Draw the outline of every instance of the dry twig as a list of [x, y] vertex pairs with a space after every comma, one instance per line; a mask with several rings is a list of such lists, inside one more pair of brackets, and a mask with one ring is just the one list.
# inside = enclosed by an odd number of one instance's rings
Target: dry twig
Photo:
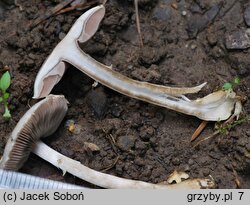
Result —
[[55, 15], [57, 15], [72, 11], [80, 8], [82, 9], [86, 9], [89, 8], [89, 7], [94, 5], [98, 3], [100, 1], [98, 0], [93, 0], [89, 2], [80, 3], [73, 6], [68, 7], [57, 12]]
[[195, 140], [205, 128], [207, 125], [208, 121], [202, 121], [202, 122], [199, 126], [195, 131], [192, 136], [190, 142], [191, 140], [191, 142]]
[[136, 16], [136, 20], [137, 30], [139, 38], [140, 46], [143, 47], [143, 42], [142, 37], [140, 24], [139, 13], [138, 4], [138, 0], [134, 0], [135, 10]]
[[75, 0], [65, 0], [63, 1], [57, 5], [52, 9], [48, 11], [43, 15], [39, 16], [30, 26], [30, 28], [32, 28], [36, 26], [52, 16], [53, 15], [57, 13], [61, 10], [66, 6], [73, 2]]

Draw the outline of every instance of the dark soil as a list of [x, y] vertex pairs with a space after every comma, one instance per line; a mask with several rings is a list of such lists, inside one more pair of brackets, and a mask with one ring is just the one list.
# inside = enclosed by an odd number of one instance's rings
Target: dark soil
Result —
[[[197, 118], [175, 112], [124, 96], [100, 85], [96, 88], [92, 88], [93, 80], [82, 73], [72, 66], [65, 74], [61, 81], [51, 93], [64, 94], [70, 103], [68, 113], [59, 130], [52, 136], [45, 140], [49, 145], [61, 153], [81, 162], [91, 168], [121, 177], [157, 183], [162, 182], [174, 169], [187, 172], [191, 178], [212, 176], [215, 180], [217, 188], [237, 188], [236, 180], [240, 181], [240, 188], [250, 188], [250, 159], [245, 156], [250, 150], [250, 133], [249, 122], [244, 122], [231, 129], [229, 133], [220, 135], [205, 141], [195, 148], [192, 147], [197, 141], [208, 136], [214, 132], [214, 123], [211, 122], [199, 138], [194, 143], [190, 143], [191, 136], [201, 122]], [[140, 1], [139, 10], [144, 47], [140, 48], [136, 27], [133, 1], [109, 0], [106, 5], [106, 14], [99, 30], [92, 39], [82, 46], [83, 50], [99, 61], [112, 66], [114, 70], [118, 71], [132, 78], [159, 84], [174, 86], [194, 86], [206, 81], [207, 85], [198, 95], [203, 96], [221, 87], [225, 82], [229, 82], [236, 76], [241, 77], [241, 83], [236, 89], [237, 94], [247, 97], [244, 107], [243, 119], [250, 110], [250, 50], [228, 50], [225, 46], [225, 40], [228, 33], [236, 31], [240, 28], [248, 28], [243, 16], [248, 1], [223, 0], [177, 0]], [[12, 77], [12, 81], [10, 89], [11, 97], [10, 107], [12, 115], [11, 120], [7, 121], [0, 117], [0, 154], [2, 154], [9, 134], [23, 114], [29, 109], [29, 105], [36, 102], [32, 100], [33, 90], [33, 83], [41, 65], [56, 45], [83, 11], [73, 11], [48, 19], [31, 30], [27, 29], [37, 16], [41, 15], [61, 1], [18, 0], [23, 10], [12, 5], [1, 6], [0, 13], [0, 62], [4, 65], [8, 65]], [[32, 154], [20, 171], [34, 175], [82, 185], [86, 183], [68, 174], [63, 177], [61, 171]], [[74, 120], [81, 132], [72, 134], [65, 125], [68, 120]], [[100, 148], [99, 153], [83, 147], [85, 142], [94, 143]], [[192, 95], [193, 99], [198, 96]], [[3, 109], [1, 105], [1, 114]]]

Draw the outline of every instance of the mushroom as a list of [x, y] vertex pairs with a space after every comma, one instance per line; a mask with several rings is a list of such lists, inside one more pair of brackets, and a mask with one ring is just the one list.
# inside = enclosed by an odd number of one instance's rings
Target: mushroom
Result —
[[0, 161], [0, 168], [7, 170], [18, 170], [24, 163], [27, 160], [30, 153], [34, 147], [35, 143], [41, 138], [47, 137], [56, 131], [64, 117], [67, 111], [67, 100], [61, 95], [50, 95], [36, 104], [29, 109], [20, 120], [11, 134], [8, 140], [1, 160]]
[[119, 189], [123, 188], [128, 189], [128, 188], [139, 189], [143, 189], [147, 188], [154, 189], [194, 189], [209, 188], [213, 188], [215, 185], [214, 181], [212, 177], [204, 178], [197, 178], [184, 181], [178, 184], [154, 184], [146, 182], [135, 180], [127, 179], [111, 175], [94, 170], [87, 167], [82, 164], [78, 161], [71, 159], [59, 153], [40, 141], [38, 141], [35, 148], [32, 153], [34, 153], [55, 166], [61, 169], [64, 174], [68, 172], [77, 177], [95, 185], [106, 188], [112, 188]]
[[128, 96], [160, 106], [186, 114], [195, 116], [203, 120], [210, 121], [216, 121], [228, 119], [232, 113], [236, 102], [240, 103], [237, 99], [236, 94], [232, 91], [221, 91], [215, 92], [203, 98], [195, 100], [190, 100], [183, 94], [194, 93], [199, 91], [206, 83], [200, 85], [195, 87], [185, 88], [170, 87], [153, 84], [146, 82], [137, 81], [123, 75], [109, 67], [95, 60], [81, 50], [78, 44], [85, 42], [94, 35], [105, 13], [105, 9], [103, 5], [99, 5], [89, 10], [79, 17], [66, 36], [54, 49], [42, 66], [36, 78], [34, 86], [34, 94], [33, 98], [39, 98], [47, 96], [55, 85], [61, 80], [66, 68], [66, 63], [72, 64], [81, 71], [98, 82], [116, 91]]
[[90, 39], [96, 32], [105, 13], [105, 8], [102, 4], [89, 10], [79, 17], [68, 33], [64, 38], [54, 49], [42, 66], [36, 78], [34, 86], [34, 94], [33, 98], [41, 98], [47, 96], [55, 85], [59, 82], [65, 71], [66, 67], [65, 62], [70, 63], [95, 80], [119, 92], [132, 97], [138, 98], [141, 93], [152, 92], [175, 95], [179, 95], [198, 92], [206, 83], [204, 83], [198, 86], [189, 88], [174, 88], [133, 80], [117, 72], [113, 71], [111, 67], [106, 66], [96, 61], [81, 50], [79, 44], [83, 43]]
[[171, 185], [153, 184], [141, 181], [126, 179], [99, 172], [89, 168], [83, 165], [78, 161], [69, 158], [59, 153], [51, 148], [38, 139], [51, 135], [58, 127], [67, 112], [67, 100], [62, 96], [49, 95], [43, 100], [36, 104], [27, 111], [18, 123], [11, 134], [5, 148], [3, 156], [0, 162], [0, 168], [13, 171], [19, 169], [27, 159], [31, 151], [45, 160], [51, 163], [62, 170], [64, 174], [68, 172], [86, 181], [105, 188], [151, 188], [180, 189], [188, 188], [192, 189], [205, 188], [212, 188], [214, 185], [214, 181], [210, 178], [187, 180], [177, 185]]

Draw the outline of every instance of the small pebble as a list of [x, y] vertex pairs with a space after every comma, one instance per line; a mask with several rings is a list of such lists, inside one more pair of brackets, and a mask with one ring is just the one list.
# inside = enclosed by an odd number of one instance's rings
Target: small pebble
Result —
[[84, 142], [84, 148], [87, 152], [91, 152], [94, 153], [95, 152], [99, 152], [100, 150], [100, 149], [96, 144], [88, 142]]
[[171, 6], [173, 8], [177, 10], [178, 9], [178, 5], [176, 3], [172, 3]]
[[187, 12], [185, 11], [183, 11], [181, 12], [182, 16], [186, 16], [187, 14]]
[[194, 160], [193, 159], [189, 159], [188, 162], [189, 165], [193, 165], [194, 164]]
[[250, 28], [250, 6], [246, 8], [244, 12], [244, 19], [248, 27], [249, 26]]
[[64, 32], [60, 32], [59, 35], [59, 39], [62, 40], [66, 35]]
[[132, 135], [125, 135], [123, 136], [119, 136], [116, 143], [119, 148], [124, 151], [130, 151], [135, 144], [135, 140], [136, 138]]
[[193, 43], [192, 43], [190, 47], [191, 47], [192, 50], [195, 50], [197, 47], [197, 45]]
[[128, 69], [130, 70], [133, 69], [133, 65], [128, 65]]
[[226, 36], [226, 48], [229, 49], [245, 49], [250, 47], [250, 29], [241, 29], [227, 35]]
[[95, 115], [100, 118], [104, 117], [106, 113], [107, 109], [107, 96], [102, 87], [100, 87], [90, 90], [86, 97], [87, 99], [87, 103], [93, 110]]
[[197, 34], [207, 28], [210, 23], [212, 22], [219, 12], [220, 10], [220, 4], [216, 4], [213, 6], [202, 15], [197, 15], [199, 14], [193, 15], [188, 19], [187, 28], [188, 34], [190, 38], [193, 38], [197, 36]]

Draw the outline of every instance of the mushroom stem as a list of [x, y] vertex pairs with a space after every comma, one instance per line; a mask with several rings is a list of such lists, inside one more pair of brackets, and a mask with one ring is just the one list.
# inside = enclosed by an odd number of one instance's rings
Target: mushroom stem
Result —
[[96, 171], [87, 167], [83, 165], [78, 161], [74, 160], [63, 155], [51, 148], [41, 141], [38, 141], [35, 146], [32, 152], [38, 156], [62, 170], [64, 174], [67, 172], [88, 182], [101, 187], [108, 188], [114, 188], [119, 189], [124, 188], [143, 189], [141, 188], [147, 189], [145, 188], [152, 189], [191, 189], [210, 188], [214, 187], [214, 183], [212, 179], [208, 178], [200, 179], [193, 179], [184, 181], [178, 184], [169, 185], [161, 184], [154, 184], [141, 181], [126, 179], [107, 174]]
[[120, 73], [113, 70], [111, 66], [107, 66], [97, 61], [87, 54], [81, 50], [78, 44], [74, 44], [71, 49], [71, 53], [63, 60], [73, 65], [81, 71], [96, 81], [114, 90], [123, 94], [137, 99], [144, 100], [144, 95], [146, 99], [150, 97], [152, 102], [155, 95], [167, 95], [178, 96], [191, 93], [196, 93], [200, 91], [206, 84], [206, 83], [193, 87], [171, 87], [149, 83], [148, 82], [138, 81], [130, 78]]
[[73, 65], [81, 71], [92, 78], [96, 81], [118, 92], [133, 98], [180, 112], [186, 114], [195, 116], [203, 120], [210, 121], [216, 121], [228, 119], [230, 117], [236, 102], [235, 93], [231, 91], [221, 91], [215, 92], [203, 98], [189, 101], [181, 97], [182, 94], [194, 92], [198, 92], [206, 83], [204, 83], [196, 87], [190, 88], [170, 88], [158, 85], [153, 85], [149, 83], [136, 81], [125, 76], [113, 70], [109, 67], [97, 61], [82, 51], [77, 44], [70, 45], [75, 48], [70, 49], [71, 53], [64, 60]]

